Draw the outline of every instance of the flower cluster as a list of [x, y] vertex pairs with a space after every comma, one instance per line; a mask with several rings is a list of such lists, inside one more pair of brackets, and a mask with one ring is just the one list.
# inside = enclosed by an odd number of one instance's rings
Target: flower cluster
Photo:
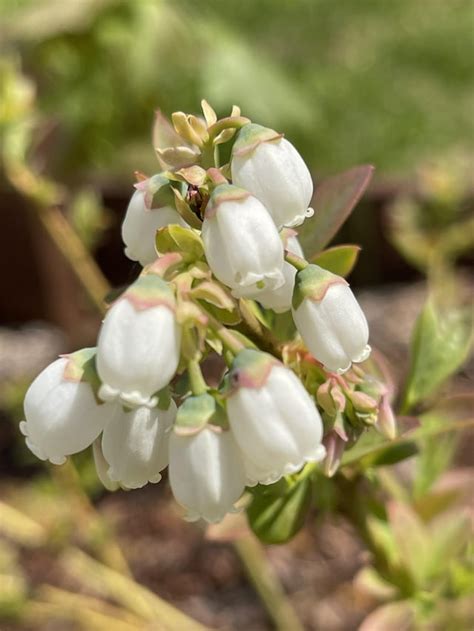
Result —
[[[337, 446], [334, 436], [347, 440], [346, 423], [354, 429], [375, 423], [381, 409], [386, 417], [390, 410], [387, 393], [379, 388], [379, 396], [363, 392], [368, 378], [351, 366], [369, 357], [367, 321], [346, 281], [317, 265], [307, 263], [293, 229], [314, 213], [309, 205], [314, 189], [308, 169], [296, 149], [278, 133], [250, 122], [235, 107], [230, 117], [219, 120], [210, 106], [203, 101], [204, 119], [175, 112], [172, 126], [159, 114], [155, 131], [156, 152], [163, 172], [151, 177], [140, 175], [122, 226], [125, 254], [145, 267], [139, 277], [110, 305], [99, 333], [97, 347], [62, 356], [45, 369], [30, 386], [24, 404], [26, 420], [20, 425], [28, 446], [39, 457], [57, 464], [92, 444], [98, 474], [106, 488], [136, 488], [161, 479], [161, 472], [169, 465], [169, 481], [176, 500], [185, 508], [188, 519], [221, 520], [236, 504], [247, 486], [271, 484], [300, 470], [308, 462], [330, 461], [329, 474], [333, 474]], [[272, 347], [272, 352], [249, 331], [249, 313], [261, 314], [290, 312], [300, 337]], [[212, 389], [203, 378], [201, 364], [220, 356], [220, 378]], [[219, 145], [233, 141], [230, 163], [218, 168]]]

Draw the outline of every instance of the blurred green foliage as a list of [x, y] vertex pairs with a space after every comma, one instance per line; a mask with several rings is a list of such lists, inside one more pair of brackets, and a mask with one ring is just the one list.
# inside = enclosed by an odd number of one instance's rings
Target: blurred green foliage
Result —
[[3, 0], [0, 4], [0, 32], [4, 51], [19, 53], [25, 70], [38, 84], [38, 108], [55, 126], [46, 147], [51, 173], [62, 179], [92, 172], [117, 175], [137, 169], [158, 170], [149, 148], [152, 110], [159, 106], [166, 114], [178, 108], [194, 111], [204, 96], [222, 113], [236, 101], [251, 118], [285, 131], [314, 169], [330, 170], [368, 161], [389, 172], [404, 171], [423, 159], [443, 154], [447, 149], [465, 148], [474, 131], [472, 112], [474, 97], [471, 84], [472, 6], [469, 0], [428, 3], [423, 0], [292, 0], [199, 0], [67, 0]]

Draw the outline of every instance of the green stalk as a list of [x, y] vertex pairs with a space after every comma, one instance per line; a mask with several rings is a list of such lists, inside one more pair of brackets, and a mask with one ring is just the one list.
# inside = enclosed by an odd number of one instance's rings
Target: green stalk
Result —
[[193, 395], [198, 396], [205, 393], [209, 389], [204, 379], [199, 362], [195, 359], [193, 359], [188, 362], [188, 373], [192, 391]]
[[290, 252], [286, 251], [285, 252], [285, 260], [293, 266], [299, 271], [300, 271], [306, 268], [309, 264], [306, 260]]

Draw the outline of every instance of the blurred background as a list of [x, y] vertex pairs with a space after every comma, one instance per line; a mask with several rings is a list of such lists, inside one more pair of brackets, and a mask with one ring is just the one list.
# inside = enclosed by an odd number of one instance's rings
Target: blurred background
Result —
[[[78, 471], [50, 472], [27, 452], [17, 429], [27, 383], [58, 354], [94, 343], [101, 316], [96, 302], [112, 287], [131, 282], [140, 271], [123, 255], [119, 229], [138, 170], [151, 175], [159, 170], [150, 138], [155, 110], [197, 112], [203, 97], [223, 116], [236, 103], [251, 120], [279, 130], [300, 150], [317, 182], [360, 164], [374, 164], [377, 171], [365, 196], [334, 241], [359, 243], [363, 250], [350, 279], [370, 319], [374, 345], [386, 355], [398, 381], [408, 371], [410, 331], [433, 285], [455, 304], [473, 287], [469, 277], [474, 235], [472, 162], [474, 133], [473, 44], [473, 6], [471, 0], [339, 0], [0, 0], [0, 127], [2, 147], [0, 185], [0, 537], [0, 577], [0, 629], [147, 628], [133, 617], [156, 620], [147, 608], [123, 597], [130, 585], [119, 587], [87, 563], [97, 558], [122, 575], [130, 570], [142, 585], [195, 618], [211, 628], [234, 629], [243, 623], [253, 630], [279, 628], [263, 591], [248, 565], [248, 550], [226, 542], [228, 532], [205, 533], [180, 521], [164, 483], [131, 493], [104, 494], [98, 485], [88, 454], [75, 459]], [[268, 548], [257, 573], [270, 576], [288, 595], [304, 629], [355, 629], [376, 600], [355, 590], [352, 582], [368, 553], [349, 525], [338, 517], [317, 521], [315, 516], [290, 544]], [[455, 470], [471, 476], [468, 442], [459, 450], [451, 436], [436, 476]], [[472, 362], [462, 369], [458, 361], [448, 394], [464, 396], [472, 386]], [[307, 222], [301, 238], [311, 255], [311, 222]], [[95, 285], [85, 292], [80, 277], [91, 272]], [[102, 577], [100, 586], [86, 584], [91, 573]], [[178, 620], [176, 629], [193, 629], [189, 622]], [[96, 614], [78, 619], [85, 609]]]

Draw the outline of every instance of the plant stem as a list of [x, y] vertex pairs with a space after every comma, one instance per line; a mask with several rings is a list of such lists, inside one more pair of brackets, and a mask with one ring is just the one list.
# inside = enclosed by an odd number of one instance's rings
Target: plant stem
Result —
[[288, 251], [285, 251], [285, 260], [292, 265], [298, 270], [300, 271], [306, 268], [309, 264], [306, 260]]
[[197, 396], [205, 393], [209, 389], [205, 381], [198, 361], [194, 359], [188, 361], [188, 373], [190, 381], [192, 391], [193, 395]]
[[230, 351], [234, 355], [236, 355], [245, 348], [244, 344], [232, 331], [228, 329], [218, 320], [200, 305], [199, 305], [208, 320], [208, 325], [216, 334], [222, 342], [225, 348]]
[[104, 297], [110, 289], [109, 284], [82, 242], [59, 209], [59, 205], [63, 197], [63, 193], [60, 188], [53, 183], [38, 176], [26, 165], [16, 161], [5, 160], [7, 175], [13, 187], [31, 201], [36, 211], [36, 215], [51, 238], [71, 267], [93, 305], [103, 314], [105, 310]]
[[263, 548], [255, 537], [247, 536], [234, 542], [234, 546], [240, 558], [249, 577], [274, 623], [277, 631], [304, 631], [303, 627], [285, 593], [277, 577], [267, 561]]

